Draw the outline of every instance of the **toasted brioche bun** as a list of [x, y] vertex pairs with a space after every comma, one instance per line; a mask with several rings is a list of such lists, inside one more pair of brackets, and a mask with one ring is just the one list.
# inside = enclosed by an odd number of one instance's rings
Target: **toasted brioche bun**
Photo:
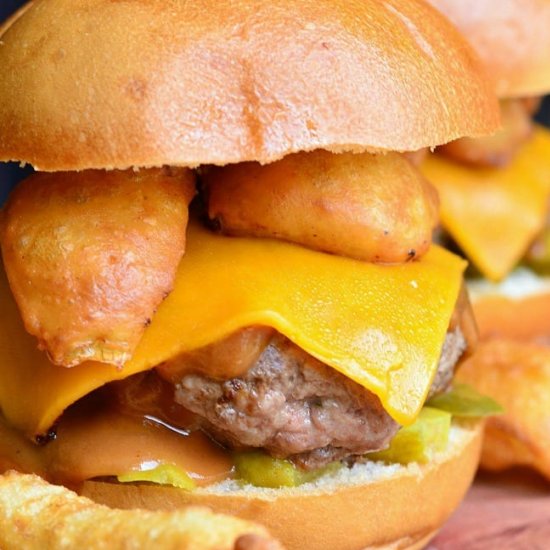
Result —
[[440, 13], [420, 1], [330, 0], [234, 0], [226, 3], [215, 0], [178, 1], [110, 2], [99, 0], [37, 0], [5, 31], [0, 50], [0, 160], [25, 162], [47, 171], [175, 165], [225, 164], [253, 160], [266, 163], [296, 151], [322, 148], [334, 151], [415, 150], [444, 143], [462, 136], [486, 134], [498, 128], [498, 108], [478, 59], [457, 31]]
[[443, 12], [464, 34], [474, 47], [486, 65], [495, 82], [496, 90], [499, 97], [518, 97], [542, 95], [550, 91], [550, 1], [543, 0], [427, 0], [435, 7]]
[[290, 550], [345, 550], [405, 548], [410, 549], [423, 547], [458, 505], [468, 488], [477, 466], [481, 444], [481, 423], [453, 423], [448, 449], [425, 465], [412, 464], [408, 466], [373, 464], [355, 465], [351, 470], [345, 469], [332, 476], [327, 476], [314, 483], [291, 489], [260, 489], [249, 486], [242, 488], [235, 482], [229, 482], [190, 492], [150, 485], [132, 485], [91, 481], [84, 484], [80, 492], [92, 499], [116, 508], [177, 509], [190, 504], [211, 507], [214, 511], [232, 513], [244, 519], [261, 522]]
[[160, 548], [167, 550], [282, 550], [281, 546], [271, 538], [265, 529], [253, 523], [236, 518], [214, 513], [202, 507], [189, 507], [172, 513], [143, 511], [116, 511], [97, 504], [62, 487], [51, 485], [36, 476], [9, 472], [0, 477], [0, 547], [4, 550], [36, 550], [70, 548], [85, 548], [89, 550], [142, 548]]

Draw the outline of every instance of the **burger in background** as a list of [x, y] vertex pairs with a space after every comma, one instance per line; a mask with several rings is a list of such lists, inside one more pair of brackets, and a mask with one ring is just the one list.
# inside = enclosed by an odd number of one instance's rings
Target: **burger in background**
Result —
[[461, 139], [438, 149], [422, 166], [423, 173], [440, 191], [442, 226], [454, 243], [471, 261], [475, 267], [468, 281], [474, 300], [474, 308], [480, 331], [481, 343], [475, 355], [467, 361], [459, 377], [494, 398], [505, 407], [506, 414], [489, 419], [481, 464], [487, 469], [499, 470], [516, 465], [532, 466], [550, 478], [550, 434], [547, 427], [550, 393], [550, 132], [531, 120], [541, 104], [541, 95], [550, 91], [550, 2], [543, 0], [474, 1], [466, 0], [431, 0], [432, 4], [450, 18], [471, 42], [485, 62], [501, 101], [504, 128], [495, 136], [481, 140]]
[[[402, 153], [435, 146], [464, 135], [481, 136], [497, 128], [497, 105], [475, 57], [455, 29], [424, 2], [319, 0], [227, 2], [206, 1], [127, 3], [39, 0], [3, 34], [0, 49], [0, 158], [33, 164], [39, 171], [18, 185], [3, 208], [0, 238], [5, 274], [1, 278], [0, 383], [0, 465], [33, 473], [115, 507], [171, 509], [195, 503], [261, 521], [290, 548], [358, 549], [366, 546], [418, 548], [425, 544], [463, 497], [478, 462], [480, 417], [494, 409], [490, 402], [452, 384], [455, 367], [475, 343], [475, 329], [461, 276], [466, 263], [430, 242], [439, 204], [433, 189]], [[15, 493], [27, 494], [29, 485], [13, 473], [0, 480]], [[35, 525], [27, 519], [23, 532], [27, 542]]]

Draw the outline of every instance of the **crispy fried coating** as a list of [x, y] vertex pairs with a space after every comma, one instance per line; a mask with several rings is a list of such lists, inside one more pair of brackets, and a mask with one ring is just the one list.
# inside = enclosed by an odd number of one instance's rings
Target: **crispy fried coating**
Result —
[[458, 379], [473, 386], [482, 393], [491, 396], [505, 408], [505, 414], [487, 420], [481, 463], [485, 469], [498, 471], [515, 466], [525, 466], [534, 468], [550, 480], [550, 349], [532, 344], [503, 339], [481, 342], [473, 356], [466, 361], [458, 373]]
[[10, 472], [0, 477], [0, 549], [5, 550], [37, 550], [82, 548], [89, 550], [145, 549], [184, 550], [281, 550], [281, 546], [269, 536], [265, 529], [251, 522], [220, 514], [215, 514], [207, 508], [191, 507], [171, 512], [154, 512], [142, 510], [115, 510], [97, 504], [62, 487], [51, 485], [36, 476]]
[[184, 169], [153, 169], [139, 171], [88, 171], [77, 173], [37, 173], [22, 182], [12, 193], [5, 208], [0, 229], [0, 241], [5, 269], [27, 331], [38, 338], [40, 348], [46, 350], [54, 363], [68, 367], [90, 360], [122, 366], [131, 356], [156, 308], [173, 287], [176, 269], [185, 249], [185, 234], [188, 218], [188, 205], [195, 192], [194, 177], [191, 171]]
[[415, 167], [421, 166], [423, 162], [430, 152], [430, 148], [423, 148], [416, 151], [408, 152], [403, 153], [403, 156], [409, 160]]
[[274, 328], [263, 326], [253, 326], [239, 330], [223, 339], [193, 351], [179, 355], [157, 367], [156, 370], [161, 377], [174, 384], [179, 383], [184, 375], [192, 373], [205, 375], [211, 378], [224, 380], [244, 375], [257, 361], [273, 337], [276, 333]]
[[437, 221], [438, 201], [436, 192], [408, 160], [395, 152], [384, 155], [360, 154], [335, 154], [319, 150], [314, 152], [289, 155], [280, 161], [264, 166], [257, 163], [245, 163], [207, 170], [203, 177], [207, 196], [209, 217], [222, 232], [229, 235], [272, 237], [294, 242], [318, 250], [378, 263], [400, 263], [420, 256], [428, 250], [431, 242], [431, 233]]
[[502, 121], [502, 128], [494, 135], [481, 138], [462, 138], [438, 148], [441, 153], [459, 162], [477, 166], [494, 167], [500, 167], [505, 166], [511, 162], [520, 148], [532, 135], [534, 128], [531, 118], [533, 111], [536, 110], [537, 99], [509, 99], [500, 101]]

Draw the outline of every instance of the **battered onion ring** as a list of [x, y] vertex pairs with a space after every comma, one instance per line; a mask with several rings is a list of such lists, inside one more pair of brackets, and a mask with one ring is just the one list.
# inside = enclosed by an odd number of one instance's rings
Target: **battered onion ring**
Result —
[[130, 358], [155, 310], [173, 286], [177, 266], [184, 252], [189, 203], [195, 193], [194, 176], [188, 169], [156, 169], [139, 171], [88, 171], [77, 173], [35, 173], [16, 188], [6, 205], [0, 229], [0, 243], [8, 279], [28, 332], [37, 337], [40, 349], [46, 350], [54, 363], [68, 368], [91, 359], [120, 366]]
[[255, 163], [245, 163], [207, 170], [203, 178], [206, 189], [209, 216], [224, 234], [240, 236], [272, 237], [294, 242], [318, 250], [378, 263], [401, 263], [423, 255], [430, 247], [432, 231], [437, 222], [438, 202], [436, 192], [408, 160], [395, 152], [384, 155], [360, 154], [334, 154], [320, 150], [314, 152], [289, 155], [282, 160], [265, 166]]

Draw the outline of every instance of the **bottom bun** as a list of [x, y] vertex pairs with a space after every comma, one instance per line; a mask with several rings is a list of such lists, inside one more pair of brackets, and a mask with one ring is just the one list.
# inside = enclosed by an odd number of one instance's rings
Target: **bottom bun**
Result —
[[214, 511], [229, 513], [242, 518], [261, 522], [289, 550], [359, 550], [363, 549], [394, 550], [423, 548], [462, 500], [471, 482], [478, 463], [481, 446], [482, 422], [454, 422], [452, 426], [447, 451], [437, 454], [427, 465], [411, 464], [406, 466], [377, 463], [357, 464], [350, 469], [344, 468], [337, 472], [296, 488], [268, 489], [240, 485], [234, 481], [228, 481], [190, 492], [166, 487], [141, 484], [130, 485], [93, 481], [83, 483], [81, 494], [115, 508], [137, 508], [170, 510], [192, 504], [211, 507]]

